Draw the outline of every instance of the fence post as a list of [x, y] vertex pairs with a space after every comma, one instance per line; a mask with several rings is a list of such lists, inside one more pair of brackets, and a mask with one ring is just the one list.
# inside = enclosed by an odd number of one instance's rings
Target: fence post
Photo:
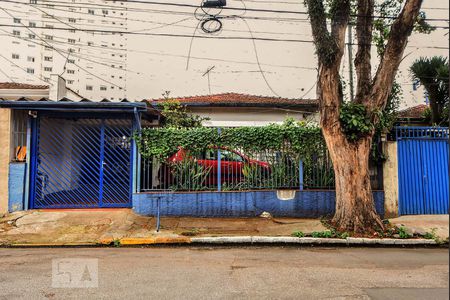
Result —
[[[218, 154], [217, 161], [217, 188], [220, 193], [221, 189], [221, 151], [219, 146], [218, 145], [217, 152], [217, 156]], [[220, 139], [221, 130], [220, 126], [218, 129], [217, 127], [219, 137]]]
[[304, 184], [303, 171], [303, 161], [301, 160], [299, 160], [299, 189], [301, 192], [304, 188]]

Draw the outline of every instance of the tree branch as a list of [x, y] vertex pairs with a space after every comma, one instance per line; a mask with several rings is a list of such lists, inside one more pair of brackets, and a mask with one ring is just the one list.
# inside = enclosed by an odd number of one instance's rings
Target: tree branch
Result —
[[356, 32], [358, 48], [354, 62], [357, 78], [357, 85], [355, 102], [359, 103], [363, 103], [366, 99], [370, 92], [372, 82], [371, 81], [371, 52], [372, 32], [373, 22], [374, 0], [359, 0], [357, 10], [358, 12], [356, 28]]
[[319, 69], [317, 87], [317, 95], [319, 100], [321, 120], [321, 124], [325, 127], [336, 132], [340, 131], [339, 115], [339, 111], [342, 100], [342, 94], [339, 88], [340, 84], [339, 69], [345, 46], [345, 31], [349, 20], [350, 10], [350, 0], [333, 0], [330, 7], [331, 21], [331, 34], [327, 27], [327, 17], [324, 6], [323, 0], [305, 0], [308, 9], [314, 41], [318, 58]]
[[341, 56], [343, 55], [345, 44], [345, 34], [349, 20], [350, 16], [350, 0], [334, 0], [331, 5], [330, 12], [332, 16], [331, 27], [331, 35], [335, 40], [338, 47], [338, 55]]
[[311, 25], [312, 33], [316, 50], [318, 57], [319, 65], [331, 65], [334, 61], [335, 57], [335, 53], [337, 49], [336, 44], [327, 28], [325, 8], [324, 7], [323, 0], [305, 0], [307, 7]]
[[414, 24], [419, 14], [421, 5], [424, 0], [407, 0], [401, 12], [391, 27], [389, 39], [387, 43], [385, 51], [378, 68], [374, 79], [370, 98], [371, 102], [366, 104], [370, 111], [380, 110], [385, 107], [389, 95], [391, 91], [395, 75], [406, 47], [408, 38], [413, 30]]

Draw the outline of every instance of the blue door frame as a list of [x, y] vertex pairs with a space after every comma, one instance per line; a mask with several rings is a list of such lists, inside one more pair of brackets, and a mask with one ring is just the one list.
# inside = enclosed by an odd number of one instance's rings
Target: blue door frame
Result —
[[397, 127], [396, 131], [398, 159], [399, 201], [399, 214], [404, 215], [427, 214], [449, 214], [449, 129], [441, 127]]
[[104, 117], [98, 114], [55, 114], [41, 112], [38, 117], [31, 121], [32, 128], [30, 170], [30, 208], [77, 208], [100, 207], [132, 207], [133, 157], [135, 145], [131, 136], [135, 127], [132, 114], [116, 114], [112, 116]]

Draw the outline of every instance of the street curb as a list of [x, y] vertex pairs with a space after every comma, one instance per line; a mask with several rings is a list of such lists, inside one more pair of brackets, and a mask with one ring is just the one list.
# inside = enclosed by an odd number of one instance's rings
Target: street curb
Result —
[[375, 245], [400, 246], [439, 245], [435, 240], [425, 239], [392, 239], [388, 238], [384, 239], [374, 238], [355, 238], [349, 237], [345, 239], [329, 238], [319, 238], [305, 237], [301, 238], [295, 237], [281, 237], [259, 236], [238, 236], [234, 237], [197, 237], [191, 238], [191, 243], [196, 244], [302, 244], [304, 245], [327, 244], [351, 246], [363, 245], [362, 246]]
[[125, 238], [117, 239], [108, 238], [100, 240], [96, 243], [43, 243], [31, 244], [29, 243], [5, 244], [0, 245], [0, 247], [16, 247], [20, 248], [33, 247], [78, 247], [113, 246], [135, 246], [181, 244], [204, 245], [256, 245], [254, 244], [277, 245], [283, 244], [290, 245], [321, 245], [350, 246], [386, 246], [393, 247], [398, 246], [402, 247], [409, 246], [448, 246], [448, 244], [442, 244], [430, 239], [396, 239], [386, 238], [382, 239], [378, 238], [357, 238], [349, 237], [345, 239], [331, 238], [321, 238], [280, 236], [276, 237], [270, 236], [230, 236], [208, 237], [194, 237], [173, 236], [169, 237], [156, 237], [134, 238], [129, 237]]

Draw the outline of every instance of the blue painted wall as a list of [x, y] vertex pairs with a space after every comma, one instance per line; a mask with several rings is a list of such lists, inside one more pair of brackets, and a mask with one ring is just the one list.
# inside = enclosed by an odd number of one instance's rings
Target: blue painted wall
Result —
[[[204, 217], [253, 217], [258, 216], [265, 211], [270, 213], [275, 217], [288, 217], [317, 218], [326, 215], [330, 215], [334, 214], [335, 206], [335, 191], [306, 191], [296, 192], [294, 199], [290, 200], [279, 200], [276, 191], [251, 191], [249, 192], [209, 192], [187, 193], [139, 193], [133, 194], [133, 208], [138, 214], [147, 215], [156, 215], [158, 198], [160, 199], [160, 210], [161, 216], [181, 216]], [[384, 191], [375, 191], [374, 195], [377, 212], [382, 216], [384, 215]]]
[[9, 212], [19, 211], [24, 209], [24, 202], [26, 170], [26, 163], [10, 163], [9, 167], [8, 190], [8, 208]]

